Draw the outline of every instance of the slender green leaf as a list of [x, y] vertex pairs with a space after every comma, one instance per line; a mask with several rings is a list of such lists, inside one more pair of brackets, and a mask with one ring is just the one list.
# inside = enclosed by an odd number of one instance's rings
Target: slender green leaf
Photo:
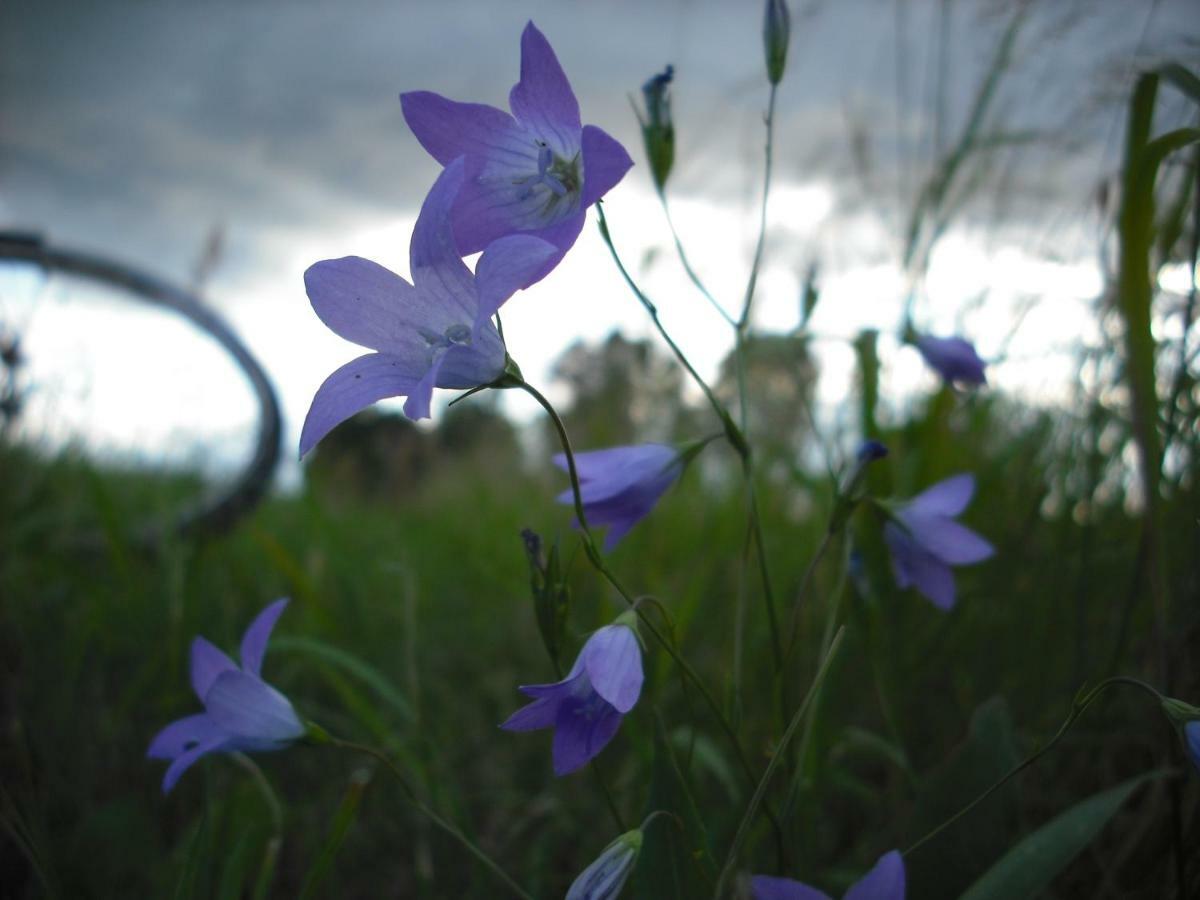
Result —
[[1029, 835], [1016, 845], [963, 894], [961, 900], [1008, 900], [1034, 897], [1050, 883], [1097, 835], [1136, 789], [1146, 781], [1161, 776], [1161, 772], [1152, 772], [1134, 778], [1081, 802]]
[[331, 823], [324, 845], [306, 875], [300, 896], [301, 900], [313, 897], [318, 887], [327, 876], [352, 824], [355, 821], [362, 797], [370, 780], [371, 772], [366, 769], [360, 769], [353, 774], [349, 785]]
[[378, 670], [355, 655], [315, 638], [296, 636], [280, 636], [272, 639], [272, 651], [298, 652], [339, 668], [365, 684], [406, 720], [411, 723], [414, 719], [411, 705], [394, 685]]

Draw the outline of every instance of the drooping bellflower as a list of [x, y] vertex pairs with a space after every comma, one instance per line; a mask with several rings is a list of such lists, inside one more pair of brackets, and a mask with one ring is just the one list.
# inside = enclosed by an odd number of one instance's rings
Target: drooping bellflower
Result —
[[[608, 526], [604, 550], [610, 551], [634, 525], [649, 513], [663, 494], [683, 473], [685, 458], [679, 449], [666, 445], [650, 443], [579, 453], [575, 457], [584, 509], [589, 526]], [[570, 505], [574, 502], [573, 491], [569, 488], [556, 498], [559, 503]], [[554, 463], [565, 471], [570, 471], [564, 453], [554, 456]]]
[[939, 482], [894, 511], [894, 520], [884, 525], [884, 539], [889, 549], [894, 577], [901, 588], [913, 586], [943, 611], [952, 608], [955, 601], [955, 587], [951, 567], [979, 562], [994, 555], [994, 548], [978, 534], [954, 520], [966, 507], [974, 492], [975, 482], [971, 474], [961, 474]]
[[971, 386], [980, 386], [986, 384], [985, 361], [981, 359], [971, 343], [960, 337], [939, 338], [928, 335], [923, 335], [916, 338], [915, 345], [929, 366], [935, 370], [949, 384], [963, 384]]
[[244, 634], [240, 649], [241, 667], [203, 637], [196, 637], [191, 648], [191, 684], [206, 711], [171, 722], [155, 736], [146, 752], [150, 758], [171, 760], [162, 783], [164, 793], [170, 791], [184, 772], [201, 757], [211, 752], [264, 751], [281, 749], [302, 736], [306, 731], [287, 697], [261, 679], [260, 671], [268, 640], [276, 622], [288, 603], [287, 599], [280, 599], [266, 607], [253, 621]]
[[[904, 900], [906, 891], [906, 879], [903, 859], [898, 851], [891, 851], [880, 858], [871, 870], [845, 893], [843, 900]], [[825, 893], [795, 880], [770, 876], [758, 875], [751, 879], [752, 900], [831, 900]]]
[[466, 160], [465, 184], [450, 213], [457, 250], [464, 256], [480, 251], [499, 238], [520, 232], [549, 240], [559, 251], [520, 286], [526, 286], [547, 275], [574, 243], [582, 228], [586, 209], [618, 183], [633, 163], [622, 145], [594, 125], [582, 126], [578, 102], [551, 46], [542, 33], [530, 22], [521, 35], [520, 79], [509, 94], [510, 114], [489, 105], [453, 101], [426, 90], [401, 95], [403, 115], [420, 144], [443, 166], [461, 156]]
[[575, 771], [599, 754], [616, 733], [623, 718], [638, 701], [643, 681], [641, 650], [636, 632], [636, 614], [625, 613], [611, 624], [594, 632], [583, 647], [566, 678], [557, 683], [521, 686], [518, 690], [535, 700], [508, 718], [500, 727], [512, 731], [528, 731], [551, 727], [555, 730], [552, 752], [554, 773], [560, 777]]
[[633, 870], [643, 842], [643, 832], [639, 827], [617, 837], [574, 881], [568, 890], [565, 900], [616, 900]]
[[466, 164], [460, 159], [450, 162], [426, 197], [409, 243], [412, 284], [375, 262], [356, 257], [318, 262], [305, 272], [305, 284], [312, 306], [323, 322], [339, 336], [375, 351], [358, 358], [335, 371], [317, 391], [301, 432], [300, 452], [303, 456], [337, 424], [383, 398], [405, 396], [404, 413], [412, 419], [428, 417], [433, 387], [469, 388], [492, 382], [504, 372], [505, 349], [490, 316], [558, 251], [540, 238], [523, 235], [504, 237], [488, 245], [472, 273], [460, 258], [451, 233], [450, 210], [464, 182]]

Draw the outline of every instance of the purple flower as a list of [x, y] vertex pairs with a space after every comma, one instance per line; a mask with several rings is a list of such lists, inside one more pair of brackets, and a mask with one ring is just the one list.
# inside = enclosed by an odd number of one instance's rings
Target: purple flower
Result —
[[1194, 765], [1200, 770], [1200, 720], [1194, 720], [1187, 723], [1184, 728], [1184, 734], [1189, 755]]
[[619, 895], [633, 869], [643, 843], [643, 833], [640, 828], [626, 832], [618, 837], [574, 880], [567, 893], [565, 900], [615, 900]]
[[636, 614], [626, 612], [613, 623], [594, 632], [585, 644], [566, 678], [554, 684], [520, 686], [520, 692], [536, 699], [507, 719], [500, 727], [512, 731], [528, 731], [551, 727], [555, 729], [553, 744], [553, 762], [555, 774], [561, 776], [575, 771], [601, 752], [617, 731], [624, 715], [631, 710], [639, 698], [643, 680], [641, 650], [635, 630]]
[[976, 386], [984, 385], [988, 382], [984, 371], [986, 364], [979, 356], [971, 343], [959, 337], [939, 338], [924, 334], [916, 339], [916, 346], [928, 365], [938, 372], [947, 383], [958, 383]]
[[201, 757], [211, 752], [264, 751], [280, 749], [302, 736], [306, 731], [287, 698], [260, 678], [261, 664], [272, 629], [289, 601], [280, 599], [266, 607], [247, 628], [240, 646], [241, 667], [203, 637], [196, 637], [191, 648], [191, 683], [206, 711], [174, 721], [161, 730], [152, 741], [147, 753], [150, 758], [171, 760], [162, 783], [164, 793], [169, 792], [184, 772]]
[[[898, 851], [891, 851], [880, 858], [872, 869], [845, 893], [843, 900], [904, 900], [906, 888], [903, 859]], [[758, 875], [751, 878], [752, 900], [830, 900], [825, 893], [792, 879]]]
[[894, 520], [884, 525], [884, 537], [890, 551], [894, 577], [901, 588], [913, 586], [941, 609], [948, 611], [955, 603], [955, 588], [951, 567], [978, 562], [993, 556], [994, 548], [985, 539], [952, 519], [965, 509], [974, 491], [974, 478], [969, 474], [961, 474], [939, 482], [894, 511]]
[[443, 166], [462, 155], [466, 161], [466, 182], [450, 213], [458, 250], [463, 256], [482, 250], [499, 238], [519, 232], [544, 238], [556, 247], [558, 251], [520, 286], [527, 286], [547, 275], [576, 241], [585, 220], [585, 210], [618, 183], [633, 163], [623, 146], [595, 125], [582, 126], [577, 99], [548, 41], [530, 21], [522, 33], [520, 80], [508, 95], [512, 114], [483, 104], [457, 102], [424, 90], [401, 95], [403, 115], [421, 145]]
[[[668, 487], [681, 475], [684, 467], [683, 457], [677, 448], [660, 444], [641, 444], [580, 453], [575, 456], [585, 514], [590, 526], [610, 526], [605, 541], [605, 551], [611, 550], [636, 523], [648, 514]], [[569, 505], [574, 504], [573, 491], [568, 489], [557, 497], [558, 502]], [[564, 454], [557, 454], [553, 460], [559, 468], [570, 471]]]
[[456, 251], [450, 228], [449, 211], [463, 183], [465, 166], [461, 159], [448, 164], [424, 201], [410, 242], [410, 265], [413, 284], [373, 262], [355, 256], [318, 262], [305, 272], [305, 285], [314, 310], [328, 327], [343, 338], [376, 351], [360, 357], [335, 371], [318, 389], [302, 429], [300, 451], [303, 456], [336, 425], [367, 406], [387, 397], [406, 396], [404, 411], [412, 419], [428, 417], [433, 387], [468, 388], [491, 382], [503, 373], [506, 359], [504, 345], [489, 317], [558, 251], [542, 239], [523, 235], [499, 239], [485, 249], [472, 275]]

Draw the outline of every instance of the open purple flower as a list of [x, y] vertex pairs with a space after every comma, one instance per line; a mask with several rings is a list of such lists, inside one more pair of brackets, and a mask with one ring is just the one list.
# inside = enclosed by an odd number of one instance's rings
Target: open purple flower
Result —
[[639, 698], [643, 680], [641, 650], [635, 630], [636, 614], [626, 612], [613, 623], [594, 632], [585, 644], [566, 678], [557, 683], [521, 686], [518, 690], [535, 700], [508, 718], [500, 727], [512, 731], [528, 731], [551, 727], [555, 729], [553, 744], [554, 774], [561, 776], [575, 771], [601, 752], [617, 731], [624, 715], [631, 710]]
[[604, 131], [592, 125], [582, 126], [577, 99], [550, 45], [531, 21], [522, 33], [520, 80], [508, 95], [512, 114], [483, 104], [457, 102], [423, 90], [401, 95], [403, 115], [421, 145], [443, 166], [463, 155], [466, 161], [466, 182], [450, 213], [459, 252], [464, 256], [482, 250], [501, 236], [522, 233], [544, 238], [559, 250], [525, 281], [525, 287], [548, 274], [577, 239], [585, 218], [585, 210], [618, 183], [633, 163], [625, 149]]
[[283, 748], [303, 735], [305, 729], [287, 698], [260, 678], [260, 670], [271, 631], [289, 601], [280, 599], [266, 607], [253, 621], [244, 634], [240, 647], [241, 667], [203, 637], [196, 637], [191, 648], [191, 680], [193, 688], [206, 711], [174, 721], [161, 730], [152, 741], [147, 753], [150, 758], [171, 760], [162, 783], [164, 793], [170, 791], [184, 772], [201, 757], [211, 752], [266, 751]]
[[450, 209], [463, 184], [465, 165], [461, 159], [448, 164], [424, 201], [410, 242], [410, 265], [413, 284], [376, 263], [355, 256], [318, 262], [305, 271], [305, 284], [313, 308], [324, 323], [339, 336], [375, 351], [356, 359], [335, 371], [318, 389], [302, 429], [300, 451], [303, 456], [336, 425], [367, 406], [387, 397], [405, 396], [404, 413], [414, 419], [428, 417], [433, 387], [470, 388], [491, 382], [504, 372], [505, 349], [490, 316], [558, 251], [540, 238], [523, 235], [506, 237], [492, 243], [480, 257], [473, 275], [457, 253], [450, 227]]
[[[575, 460], [580, 482], [581, 496], [589, 526], [609, 526], [605, 541], [605, 551], [611, 550], [634, 525], [649, 513], [662, 495], [680, 476], [684, 467], [684, 458], [676, 447], [652, 443], [639, 445], [618, 447], [575, 454]], [[556, 498], [559, 503], [570, 505], [574, 502], [573, 491], [569, 488]], [[565, 454], [557, 454], [553, 460], [559, 468], [569, 471]]]
[[894, 520], [884, 525], [884, 538], [889, 548], [894, 576], [901, 589], [913, 586], [941, 609], [948, 611], [955, 603], [955, 588], [951, 567], [979, 562], [995, 554], [993, 546], [977, 534], [952, 519], [964, 510], [973, 495], [975, 483], [971, 474], [961, 474], [939, 482], [894, 511]]
[[964, 339], [958, 337], [942, 338], [924, 335], [916, 338], [915, 345], [929, 366], [938, 372], [947, 383], [980, 386], [986, 384], [985, 361], [979, 357], [973, 345]]
[[[898, 851], [891, 851], [879, 859], [871, 870], [845, 893], [843, 900], [904, 900], [906, 891], [906, 876], [902, 857]], [[758, 875], [751, 879], [752, 900], [831, 900], [825, 893], [792, 879]]]

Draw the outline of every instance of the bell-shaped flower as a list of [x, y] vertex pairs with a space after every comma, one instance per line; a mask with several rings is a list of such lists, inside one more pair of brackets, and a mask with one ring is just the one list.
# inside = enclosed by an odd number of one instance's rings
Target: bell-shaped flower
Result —
[[985, 361], [979, 357], [973, 345], [965, 339], [958, 337], [940, 338], [927, 335], [916, 337], [915, 345], [929, 366], [935, 370], [949, 384], [961, 384], [973, 386], [980, 386], [986, 384]]
[[206, 711], [171, 722], [153, 739], [147, 753], [150, 758], [172, 760], [162, 781], [163, 792], [169, 792], [184, 772], [201, 757], [211, 752], [266, 751], [284, 748], [305, 733], [305, 728], [287, 698], [259, 677], [268, 640], [276, 622], [289, 601], [282, 599], [269, 605], [254, 619], [244, 634], [240, 649], [241, 667], [203, 637], [196, 637], [191, 648], [191, 684]]
[[541, 32], [530, 22], [521, 35], [520, 79], [509, 95], [511, 114], [488, 105], [457, 102], [423, 90], [401, 95], [404, 118], [422, 146], [443, 166], [461, 156], [466, 159], [466, 182], [450, 213], [459, 252], [465, 256], [480, 251], [499, 238], [519, 232], [543, 238], [557, 247], [557, 253], [520, 285], [525, 287], [549, 273], [575, 242], [583, 226], [586, 209], [618, 183], [633, 163], [625, 149], [604, 131], [592, 125], [582, 126], [578, 102], [550, 45]]
[[637, 702], [643, 682], [641, 650], [636, 632], [636, 614], [629, 612], [592, 634], [582, 649], [566, 678], [557, 683], [521, 686], [518, 690], [535, 700], [514, 713], [500, 727], [510, 731], [527, 731], [549, 728], [555, 729], [552, 754], [555, 775], [561, 776], [573, 772], [598, 755], [614, 736], [623, 718]]
[[615, 839], [574, 881], [568, 890], [565, 900], [616, 900], [633, 870], [643, 842], [643, 833], [641, 828], [626, 832]]
[[[679, 478], [684, 468], [687, 454], [672, 446], [651, 443], [578, 453], [575, 458], [584, 510], [589, 526], [608, 527], [604, 550], [611, 550], [631, 528], [651, 511], [665, 491]], [[570, 505], [575, 501], [573, 491], [569, 488], [556, 498], [559, 503]], [[559, 454], [554, 457], [555, 464], [565, 471], [570, 471], [565, 455]]]
[[884, 526], [884, 538], [890, 552], [892, 568], [897, 584], [902, 588], [913, 586], [943, 611], [952, 608], [955, 602], [955, 587], [951, 567], [979, 562], [992, 556], [995, 548], [978, 534], [954, 520], [966, 507], [974, 492], [975, 482], [971, 474], [961, 474], [939, 482], [894, 510], [894, 519]]
[[[906, 878], [902, 855], [897, 851], [891, 851], [879, 859], [873, 868], [844, 894], [843, 900], [904, 900], [906, 891]], [[801, 882], [786, 878], [758, 875], [751, 879], [752, 900], [830, 900], [828, 895]]]
[[450, 210], [463, 184], [465, 165], [461, 159], [450, 162], [426, 197], [412, 235], [410, 249], [411, 283], [376, 263], [355, 256], [318, 262], [305, 271], [305, 285], [313, 308], [324, 323], [341, 337], [375, 351], [356, 359], [335, 371], [318, 389], [302, 429], [300, 451], [303, 456], [336, 425], [367, 406], [388, 397], [405, 396], [404, 413], [412, 419], [428, 417], [433, 387], [467, 389], [492, 382], [503, 373], [507, 354], [490, 316], [558, 250], [539, 238], [521, 235], [494, 241], [480, 257], [473, 275], [457, 252], [450, 227]]

